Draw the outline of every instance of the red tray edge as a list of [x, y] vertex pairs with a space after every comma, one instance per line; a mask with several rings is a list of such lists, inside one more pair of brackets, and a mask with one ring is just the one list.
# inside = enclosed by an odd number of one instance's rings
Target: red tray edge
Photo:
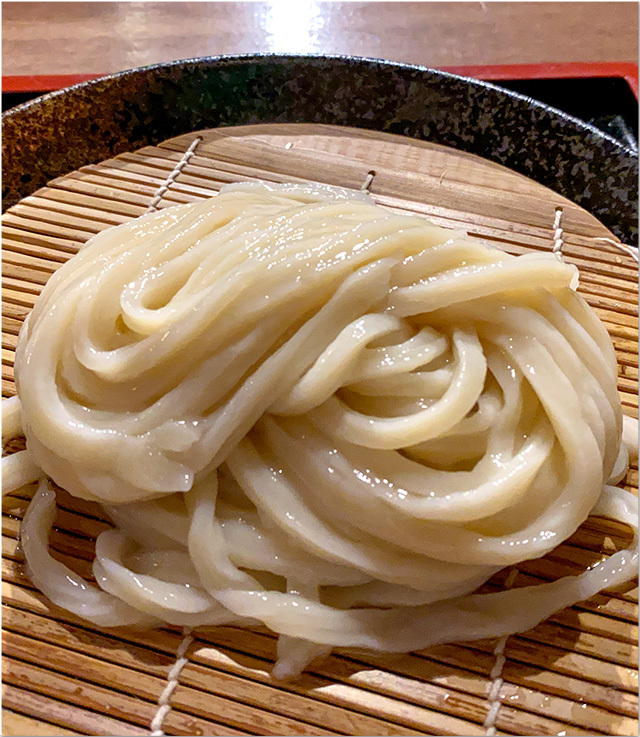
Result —
[[582, 78], [593, 77], [620, 77], [625, 79], [638, 100], [638, 64], [631, 62], [572, 62], [570, 63], [520, 64], [502, 65], [442, 67], [442, 70], [465, 76], [473, 77], [487, 81], [498, 80], [537, 79]]
[[[444, 66], [439, 68], [443, 71], [487, 81], [522, 79], [545, 79], [595, 77], [621, 77], [625, 79], [638, 100], [638, 65], [631, 62], [573, 62], [567, 63], [524, 64], [465, 66]], [[67, 74], [63, 75], [8, 75], [2, 77], [2, 92], [8, 93], [17, 92], [46, 92], [60, 89], [103, 76], [98, 74]]]

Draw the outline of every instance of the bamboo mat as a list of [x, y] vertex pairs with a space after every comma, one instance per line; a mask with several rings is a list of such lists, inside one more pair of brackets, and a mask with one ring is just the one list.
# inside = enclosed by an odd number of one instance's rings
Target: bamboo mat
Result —
[[[14, 395], [13, 360], [19, 327], [49, 276], [96, 232], [143, 214], [151, 204], [161, 208], [210, 196], [225, 183], [257, 178], [273, 181], [317, 181], [357, 188], [366, 184], [376, 201], [389, 208], [425, 216], [442, 225], [466, 228], [512, 253], [551, 249], [556, 206], [563, 209], [564, 257], [581, 269], [581, 292], [608, 327], [618, 355], [620, 392], [626, 414], [638, 414], [637, 269], [631, 257], [595, 239], [612, 235], [587, 212], [528, 179], [473, 156], [388, 135], [322, 126], [273, 125], [200, 132], [130, 153], [60, 178], [9, 210], [4, 217], [2, 396]], [[162, 727], [172, 735], [419, 735], [633, 735], [638, 734], [637, 588], [608, 592], [561, 612], [529, 632], [507, 638], [500, 683], [497, 679], [495, 640], [440, 646], [398, 657], [337, 652], [291, 684], [276, 683], [269, 677], [275, 656], [275, 638], [266, 630], [244, 630], [228, 627], [195, 633]], [[26, 577], [18, 543], [19, 525], [29, 494], [24, 491], [6, 499], [3, 511], [3, 714], [5, 735], [147, 735], [183, 635], [175, 628], [148, 632], [101, 630], [49, 605]], [[579, 571], [629, 543], [631, 533], [620, 524], [590, 518], [572, 538], [544, 558], [520, 564], [514, 586], [532, 584]], [[90, 579], [94, 537], [108, 525], [98, 507], [61, 493], [52, 547], [59, 558]], [[633, 467], [627, 476], [627, 486], [637, 492], [638, 470]], [[497, 715], [494, 732], [484, 726], [491, 708]], [[504, 585], [504, 572], [489, 583], [494, 588]], [[22, 447], [14, 440], [8, 451]]]

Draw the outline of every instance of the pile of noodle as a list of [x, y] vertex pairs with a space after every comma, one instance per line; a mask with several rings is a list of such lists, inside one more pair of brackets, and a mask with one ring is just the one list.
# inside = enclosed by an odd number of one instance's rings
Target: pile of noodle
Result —
[[[491, 637], [526, 630], [558, 610], [635, 576], [637, 548], [621, 551], [581, 575], [498, 593], [472, 593], [498, 570], [543, 555], [570, 536], [590, 514], [609, 516], [636, 527], [636, 498], [613, 485], [625, 475], [627, 465], [615, 356], [607, 331], [576, 291], [577, 270], [552, 254], [509, 255], [469, 236], [376, 207], [367, 195], [332, 188], [249, 184], [229, 186], [207, 201], [162, 210], [95, 236], [49, 280], [20, 334], [14, 369], [19, 397], [3, 403], [4, 436], [25, 435], [28, 449], [3, 459], [5, 492], [42, 479], [22, 524], [22, 547], [33, 582], [56, 604], [100, 626], [263, 624], [280, 635], [278, 675], [287, 677], [335, 646], [402, 652], [444, 642]], [[48, 538], [55, 514], [55, 493], [48, 478], [78, 497], [101, 503], [115, 525], [98, 536], [93, 570], [98, 586], [87, 582], [49, 555]]]

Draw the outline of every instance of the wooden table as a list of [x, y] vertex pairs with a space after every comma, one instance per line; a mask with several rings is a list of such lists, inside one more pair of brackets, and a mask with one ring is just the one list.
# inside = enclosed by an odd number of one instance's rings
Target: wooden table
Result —
[[400, 2], [314, 2], [310, 0], [293, 0], [289, 2], [199, 2], [3, 3], [2, 55], [3, 75], [106, 73], [168, 60], [215, 54], [271, 52], [354, 54], [438, 67], [442, 66], [587, 61], [638, 61], [638, 11], [636, 2], [524, 2]]
[[[560, 62], [637, 61], [637, 3], [426, 3], [319, 2], [294, 0], [271, 3], [165, 3], [143, 2], [2, 3], [3, 75], [101, 74], [178, 58], [234, 53], [271, 52], [354, 54], [438, 67]], [[168, 734], [242, 734], [246, 733], [297, 734], [483, 734], [494, 658], [494, 642], [447, 646], [389, 661], [366, 656], [351, 659], [334, 656], [294, 685], [274, 686], [269, 675], [275, 652], [274, 639], [263, 633], [222, 633], [191, 646], [164, 726]], [[17, 516], [7, 520], [5, 543], [10, 578], [5, 583], [6, 652], [3, 735], [147, 734], [181, 638], [176, 632], [107, 633], [49, 610], [43, 599], [26, 586], [16, 551]], [[510, 638], [506, 651], [504, 699], [496, 722], [500, 734], [631, 734], [635, 724], [635, 605], [632, 591], [563, 613], [526, 636]], [[114, 169], [108, 165], [58, 183], [41, 201], [42, 213], [27, 205], [25, 214], [38, 217], [19, 226], [26, 209], [12, 213], [7, 226], [15, 232], [5, 262], [13, 287], [5, 291], [6, 345], [13, 348], [20, 323], [48, 275], [69, 254], [68, 241], [85, 239], [93, 232], [143, 211], [181, 154], [168, 146]], [[614, 253], [596, 256], [567, 220], [567, 256], [586, 268], [585, 294], [610, 322], [621, 364], [621, 387], [637, 414], [637, 339], [633, 263]], [[549, 248], [552, 231], [536, 220], [543, 216], [535, 209], [527, 226], [509, 230], [510, 217], [488, 217], [481, 227], [516, 253], [532, 248]], [[220, 186], [211, 171], [214, 163], [199, 153], [166, 200], [187, 201]], [[569, 549], [594, 562], [604, 532], [588, 527]], [[440, 188], [448, 169], [438, 155], [417, 172]], [[354, 187], [362, 183], [371, 164], [371, 148], [351, 166]], [[456, 199], [467, 158], [441, 191]], [[120, 199], [115, 205], [98, 201], [102, 176]], [[83, 222], [76, 216], [93, 197], [97, 204], [95, 221]], [[239, 146], [234, 167], [261, 153], [259, 139], [249, 157]], [[377, 162], [375, 190], [386, 182], [384, 162]], [[434, 212], [446, 224], [459, 224], [444, 207]], [[14, 279], [26, 263], [32, 271], [24, 283]], [[50, 239], [42, 252], [34, 251], [33, 238]], [[141, 182], [125, 169], [144, 164]], [[566, 213], [574, 218], [588, 217], [574, 205]], [[478, 186], [479, 196], [493, 196], [494, 189]], [[607, 546], [621, 532], [610, 525]], [[639, 472], [634, 468], [627, 481], [635, 488]], [[62, 527], [56, 532], [63, 541], [73, 535]], [[513, 191], [530, 186], [518, 176]], [[66, 189], [80, 191], [69, 205]], [[481, 181], [491, 181], [492, 164]], [[273, 140], [262, 147], [271, 156]], [[405, 164], [390, 173], [411, 171]], [[397, 161], [390, 148], [387, 163]], [[521, 233], [531, 231], [531, 244]]]

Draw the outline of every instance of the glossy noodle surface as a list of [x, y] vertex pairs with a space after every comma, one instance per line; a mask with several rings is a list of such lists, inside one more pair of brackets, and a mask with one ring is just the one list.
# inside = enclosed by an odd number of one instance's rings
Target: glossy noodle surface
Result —
[[[28, 450], [2, 460], [5, 491], [43, 478], [22, 525], [23, 548], [33, 580], [55, 603], [99, 625], [262, 623], [281, 635], [276, 675], [289, 676], [335, 646], [402, 652], [443, 642], [495, 636], [528, 629], [557, 610], [633, 577], [638, 562], [635, 548], [617, 553], [584, 574], [537, 586], [490, 594], [472, 593], [498, 570], [543, 555], [571, 535], [590, 513], [611, 516], [636, 526], [635, 497], [613, 486], [628, 467], [614, 351], [605, 328], [576, 291], [578, 271], [554, 254], [508, 255], [471, 236], [383, 210], [365, 194], [321, 186], [239, 184], [201, 202], [164, 209], [97, 235], [51, 277], [20, 333], [15, 369], [19, 399], [2, 403], [6, 434], [25, 433]], [[47, 541], [55, 511], [55, 493], [48, 478], [77, 496], [102, 503], [116, 526], [98, 536], [94, 572], [99, 587], [86, 582], [50, 556]]]

